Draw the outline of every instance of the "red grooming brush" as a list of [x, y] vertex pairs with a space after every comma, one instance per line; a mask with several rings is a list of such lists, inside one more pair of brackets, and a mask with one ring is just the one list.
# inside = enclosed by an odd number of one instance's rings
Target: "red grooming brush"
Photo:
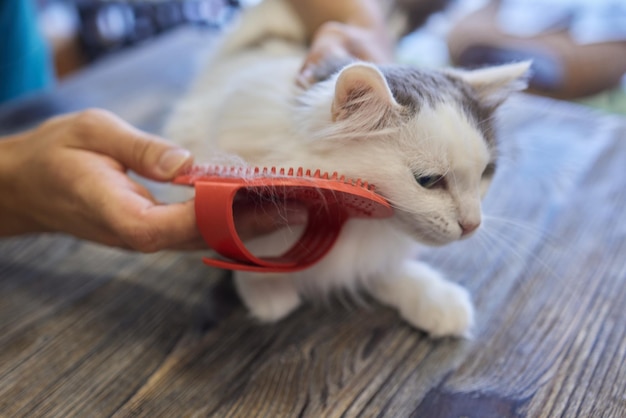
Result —
[[[290, 272], [305, 269], [318, 261], [331, 249], [347, 219], [351, 217], [372, 218], [383, 218], [391, 216], [393, 211], [388, 202], [374, 191], [374, 187], [358, 180], [354, 181], [331, 174], [292, 169], [230, 167], [218, 166], [197, 166], [172, 181], [176, 184], [195, 186], [195, 208], [198, 227], [206, 243], [226, 259], [202, 258], [206, 264], [226, 269], [265, 272]], [[270, 200], [275, 202], [286, 201], [296, 201], [308, 208], [308, 222], [304, 232], [297, 242], [280, 257], [256, 257], [248, 251], [237, 233], [233, 216], [233, 201], [238, 191], [247, 198], [259, 201]]]

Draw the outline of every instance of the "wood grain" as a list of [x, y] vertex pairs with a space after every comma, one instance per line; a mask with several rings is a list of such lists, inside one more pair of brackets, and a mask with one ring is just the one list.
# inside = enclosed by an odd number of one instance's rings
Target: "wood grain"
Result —
[[[425, 251], [423, 256], [472, 291], [477, 308], [477, 326], [472, 340], [432, 340], [404, 324], [395, 312], [371, 302], [338, 298], [326, 306], [306, 306], [277, 325], [260, 325], [249, 319], [234, 293], [228, 275], [200, 264], [198, 253], [134, 254], [82, 242], [73, 238], [47, 235], [0, 240], [0, 417], [253, 417], [625, 417], [626, 409], [626, 121], [571, 105], [539, 98], [521, 97], [511, 101], [501, 113], [502, 163], [485, 204], [486, 226], [476, 238], [444, 248]], [[29, 126], [46, 115], [91, 106], [107, 107], [144, 129], [158, 132], [163, 118], [192, 75], [192, 52], [206, 44], [202, 33], [183, 30], [141, 50], [106, 61], [92, 71], [72, 79], [53, 92], [0, 109], [0, 126], [5, 133]]]

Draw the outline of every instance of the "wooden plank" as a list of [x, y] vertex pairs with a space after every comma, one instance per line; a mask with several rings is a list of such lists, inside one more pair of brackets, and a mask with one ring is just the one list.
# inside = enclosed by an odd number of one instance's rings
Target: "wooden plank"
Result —
[[[0, 342], [0, 410], [3, 416], [79, 416], [89, 411], [110, 413], [112, 408], [129, 396], [128, 391], [133, 391], [163, 359], [186, 330], [193, 329], [194, 303], [200, 303], [199, 297], [205, 290], [200, 284], [212, 287], [214, 283], [203, 269], [192, 281], [171, 279], [180, 270], [181, 256], [176, 254], [153, 256], [136, 256], [119, 252], [116, 259], [135, 258], [135, 264], [126, 269], [121, 262], [115, 277], [64, 306], [59, 307], [46, 317], [35, 320], [19, 333], [14, 333]], [[88, 260], [90, 271], [106, 271], [96, 259]], [[46, 290], [46, 281], [51, 278], [42, 273], [37, 279], [44, 285], [37, 291]], [[158, 281], [157, 286], [141, 283], [143, 276]], [[69, 277], [90, 280], [90, 274], [76, 275], [70, 271]], [[103, 258], [107, 265], [114, 260]], [[22, 276], [18, 269], [15, 278]], [[167, 291], [176, 286], [175, 292]]]

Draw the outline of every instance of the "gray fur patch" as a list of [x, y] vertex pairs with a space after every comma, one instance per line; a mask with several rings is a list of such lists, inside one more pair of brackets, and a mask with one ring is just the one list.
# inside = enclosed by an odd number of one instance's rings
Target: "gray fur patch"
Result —
[[397, 65], [378, 66], [386, 79], [392, 93], [397, 102], [414, 114], [425, 105], [434, 106], [440, 103], [455, 101], [468, 118], [483, 135], [490, 148], [496, 148], [496, 143], [492, 120], [495, 109], [482, 105], [472, 87], [459, 78], [440, 72], [423, 70], [409, 66]]
[[[425, 70], [406, 65], [391, 64], [377, 66], [384, 76], [395, 99], [405, 109], [409, 116], [414, 115], [426, 104], [433, 107], [440, 103], [455, 101], [467, 117], [482, 134], [486, 141], [489, 148], [495, 151], [497, 147], [493, 121], [495, 108], [482, 104], [473, 88], [461, 79], [445, 73], [431, 70]], [[316, 82], [325, 81], [344, 67], [352, 62], [352, 60], [339, 59], [327, 61], [317, 69], [313, 76]]]

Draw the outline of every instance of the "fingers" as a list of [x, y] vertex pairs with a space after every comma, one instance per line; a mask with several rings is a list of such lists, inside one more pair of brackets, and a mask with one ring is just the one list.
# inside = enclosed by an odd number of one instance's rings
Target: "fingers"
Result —
[[300, 87], [306, 88], [310, 87], [314, 83], [328, 79], [340, 69], [354, 61], [354, 57], [348, 54], [342, 49], [335, 47], [331, 47], [319, 46], [312, 50], [307, 59], [303, 65], [301, 70], [297, 77], [296, 82]]
[[[199, 249], [207, 247], [197, 229], [193, 201], [183, 203], [167, 205], [158, 205], [147, 207], [137, 219], [127, 219], [119, 229], [118, 235], [122, 238], [125, 247], [142, 252], [149, 253], [167, 249]], [[251, 207], [244, 204], [236, 204], [233, 209], [237, 232], [241, 240], [245, 241], [252, 238], [270, 233], [288, 225], [302, 225], [307, 223], [307, 213], [303, 206], [294, 203], [281, 207], [270, 205], [259, 207]]]
[[151, 208], [146, 214], [146, 225], [154, 225], [154, 233], [156, 236], [153, 243], [149, 242], [145, 243], [144, 250], [149, 250], [156, 251], [164, 249], [169, 249], [185, 247], [193, 243], [196, 248], [206, 247], [206, 244], [200, 245], [203, 241], [197, 228], [194, 205], [194, 201], [191, 200], [183, 203], [164, 205], [158, 205]]
[[111, 214], [110, 224], [116, 235], [119, 236], [125, 247], [145, 253], [150, 253], [166, 249], [186, 248], [193, 242], [195, 248], [202, 247], [198, 244], [202, 242], [200, 234], [196, 226], [194, 206], [193, 201], [166, 205], [155, 205], [146, 201], [143, 209], [135, 212], [131, 209], [127, 211], [124, 217], [117, 211]]
[[126, 167], [145, 177], [155, 180], [165, 181], [170, 180], [185, 168], [192, 164], [193, 159], [189, 151], [156, 136], [145, 133], [133, 127], [111, 113], [100, 110], [88, 110], [76, 114], [71, 122], [73, 128], [72, 145], [109, 156]]
[[300, 70], [296, 83], [305, 88], [318, 81], [325, 79], [354, 59], [373, 62], [386, 62], [391, 60], [393, 48], [387, 34], [379, 30], [331, 21], [323, 24], [317, 31], [314, 37], [308, 54]]
[[301, 68], [296, 83], [302, 87], [307, 87], [325, 77], [319, 73], [321, 67], [330, 67], [323, 63], [333, 63], [331, 61], [344, 62], [350, 59], [351, 55], [345, 46], [344, 41], [346, 37], [344, 32], [346, 25], [336, 22], [326, 22], [317, 30], [311, 44], [309, 51]]

